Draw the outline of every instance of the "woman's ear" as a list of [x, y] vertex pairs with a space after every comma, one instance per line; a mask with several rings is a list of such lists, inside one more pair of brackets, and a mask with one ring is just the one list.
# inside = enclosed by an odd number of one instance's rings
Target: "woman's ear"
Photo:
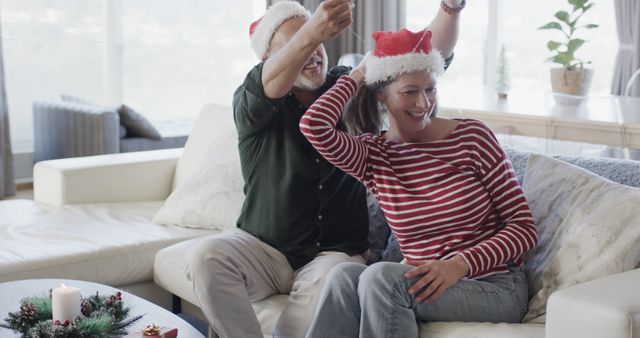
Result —
[[383, 104], [387, 103], [386, 102], [386, 96], [384, 92], [385, 91], [377, 91], [375, 94], [377, 101], [378, 101]]

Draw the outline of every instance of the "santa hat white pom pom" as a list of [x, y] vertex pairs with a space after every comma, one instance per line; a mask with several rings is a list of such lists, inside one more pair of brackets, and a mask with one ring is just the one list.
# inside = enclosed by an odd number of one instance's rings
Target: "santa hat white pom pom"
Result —
[[280, 1], [271, 6], [265, 13], [263, 17], [252, 23], [250, 27], [250, 32], [251, 46], [259, 59], [264, 59], [269, 49], [272, 38], [278, 27], [285, 21], [291, 18], [301, 16], [299, 17], [311, 18], [311, 13], [299, 3], [294, 1]]
[[373, 37], [376, 42], [376, 46], [373, 52], [364, 60], [366, 69], [365, 84], [371, 85], [376, 83], [395, 79], [397, 76], [419, 70], [426, 70], [438, 77], [444, 72], [444, 59], [438, 50], [432, 48], [430, 43], [431, 31], [423, 31], [414, 33], [405, 29], [402, 29], [396, 32], [374, 32]]

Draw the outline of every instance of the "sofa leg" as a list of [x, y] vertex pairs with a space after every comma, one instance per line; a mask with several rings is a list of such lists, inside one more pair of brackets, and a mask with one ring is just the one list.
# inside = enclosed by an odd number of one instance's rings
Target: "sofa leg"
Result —
[[174, 314], [178, 314], [182, 312], [182, 309], [181, 298], [177, 296], [172, 294], [172, 311]]

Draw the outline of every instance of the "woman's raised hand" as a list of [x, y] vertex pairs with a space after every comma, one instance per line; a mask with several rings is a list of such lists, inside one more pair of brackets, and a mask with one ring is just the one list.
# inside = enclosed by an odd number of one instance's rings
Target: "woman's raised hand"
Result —
[[444, 0], [445, 4], [452, 8], [457, 8], [461, 6], [462, 0]]
[[351, 71], [349, 75], [352, 78], [358, 82], [359, 85], [362, 81], [363, 81], [366, 76], [366, 70], [365, 61], [369, 55], [369, 51], [363, 58], [359, 64], [353, 69]]

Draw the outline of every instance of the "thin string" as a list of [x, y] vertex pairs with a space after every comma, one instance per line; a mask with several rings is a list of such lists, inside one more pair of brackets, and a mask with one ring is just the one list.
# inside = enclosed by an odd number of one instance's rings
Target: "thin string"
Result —
[[420, 44], [421, 44], [427, 34], [426, 33], [427, 30], [426, 27], [425, 28], [422, 32], [423, 32], [422, 36], [418, 42], [412, 50], [411, 53], [415, 52]]
[[[349, 29], [351, 32], [359, 41], [363, 43], [363, 45], [366, 44], [365, 40], [359, 35], [354, 31], [352, 27], [353, 23], [349, 27]], [[355, 7], [355, 2], [351, 2], [350, 0], [349, 5], [350, 9], [352, 12]]]
[[358, 40], [364, 44], [366, 43], [364, 39], [353, 30], [352, 26], [349, 26], [349, 30]]
[[[411, 51], [411, 53], [414, 53], [418, 48], [423, 41], [426, 35], [427, 28], [425, 27], [422, 31], [423, 33], [420, 39]], [[363, 43], [363, 46], [367, 42], [358, 34], [353, 30], [352, 26], [349, 26], [349, 30], [359, 41]], [[380, 51], [377, 52], [381, 53], [384, 56], [390, 56]]]

